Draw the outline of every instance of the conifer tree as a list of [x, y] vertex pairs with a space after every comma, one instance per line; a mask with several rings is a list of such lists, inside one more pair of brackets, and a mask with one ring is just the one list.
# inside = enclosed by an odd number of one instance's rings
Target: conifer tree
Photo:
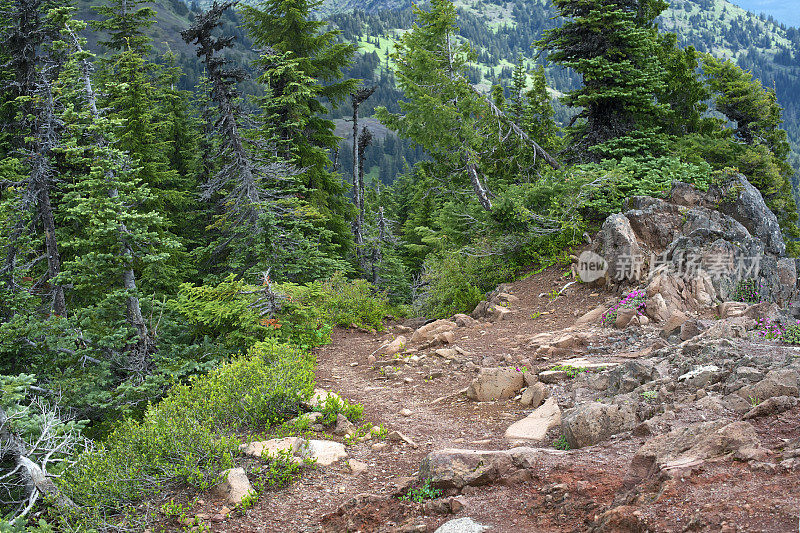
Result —
[[[264, 73], [259, 82], [267, 86], [272, 99], [269, 110], [275, 118], [274, 134], [277, 135], [279, 154], [304, 171], [301, 177], [305, 197], [324, 219], [324, 226], [332, 235], [338, 250], [332, 249], [328, 252], [341, 254], [350, 247], [351, 237], [344, 216], [351, 213], [344, 194], [345, 186], [340, 176], [331, 168], [329, 152], [338, 148], [340, 139], [334, 134], [334, 123], [323, 116], [329, 112], [325, 104], [335, 107], [357, 88], [359, 81], [352, 79], [343, 80], [342, 69], [350, 65], [357, 49], [354, 44], [339, 42], [339, 31], [327, 29], [327, 22], [312, 18], [312, 11], [322, 3], [318, 0], [264, 0], [256, 4], [241, 6], [249, 36], [257, 47], [271, 50], [277, 53], [263, 56], [259, 64]], [[312, 80], [307, 92], [294, 92], [298, 77]], [[284, 68], [285, 61], [292, 62], [292, 70]], [[275, 62], [276, 57], [282, 57], [281, 61]]]
[[[203, 185], [202, 197], [207, 200], [219, 200], [220, 212], [212, 228], [222, 231], [219, 239], [212, 247], [211, 254], [216, 263], [225, 258], [227, 269], [243, 274], [271, 270], [275, 274], [298, 278], [314, 271], [322, 275], [342, 266], [337, 256], [328, 257], [320, 247], [331, 235], [312, 227], [316, 214], [308, 210], [301, 200], [303, 189], [297, 178], [300, 172], [292, 163], [281, 156], [281, 146], [274, 133], [284, 122], [275, 119], [273, 94], [268, 90], [263, 104], [266, 123], [261, 123], [243, 110], [238, 99], [237, 82], [245, 79], [246, 73], [238, 67], [228, 67], [218, 53], [231, 45], [233, 37], [212, 37], [221, 16], [234, 2], [215, 3], [209, 11], [198, 15], [192, 27], [182, 33], [185, 42], [199, 44], [198, 54], [205, 64], [215, 120], [212, 133], [217, 149], [215, 171]], [[264, 54], [279, 72], [294, 60], [268, 49]], [[309, 90], [309, 79], [301, 77], [294, 86], [301, 95]]]
[[153, 8], [145, 5], [151, 3], [146, 0], [106, 0], [105, 4], [92, 7], [103, 18], [98, 21], [91, 21], [92, 29], [104, 31], [108, 36], [105, 40], [99, 40], [100, 44], [115, 52], [121, 52], [127, 49], [142, 57], [151, 50], [150, 38], [144, 31], [155, 23], [156, 12]]
[[163, 126], [164, 137], [166, 141], [166, 154], [170, 168], [176, 171], [182, 182], [181, 189], [188, 191], [195, 188], [199, 167], [200, 126], [193, 100], [193, 95], [190, 91], [177, 89], [183, 73], [176, 63], [176, 54], [169, 50], [162, 55], [163, 63], [159, 73], [158, 85], [160, 90], [158, 113], [158, 120]]
[[401, 115], [389, 114], [385, 108], [378, 108], [375, 113], [381, 121], [404, 136], [408, 136], [428, 150], [440, 164], [448, 169], [442, 174], [453, 174], [468, 179], [483, 209], [491, 209], [491, 192], [487, 189], [484, 178], [480, 175], [478, 153], [484, 150], [479, 117], [488, 115], [489, 111], [481, 97], [474, 92], [465, 77], [465, 70], [474, 53], [469, 46], [456, 41], [456, 7], [448, 0], [432, 0], [430, 12], [415, 6], [414, 10], [417, 20], [412, 30], [404, 34], [396, 44], [394, 58], [398, 85], [404, 92], [406, 100], [400, 102]]
[[568, 151], [573, 159], [594, 161], [657, 152], [664, 149], [666, 140], [660, 133], [659, 118], [665, 111], [664, 105], [657, 102], [655, 97], [663, 88], [665, 75], [657, 58], [656, 31], [652, 21], [668, 5], [662, 0], [554, 0], [554, 4], [565, 21], [562, 26], [548, 31], [538, 43], [539, 49], [549, 51], [548, 60], [572, 69], [583, 77], [583, 86], [567, 94], [562, 101], [568, 106], [581, 109], [568, 129], [569, 141]]
[[115, 147], [129, 155], [139, 169], [138, 177], [146, 183], [153, 193], [151, 209], [166, 213], [175, 213], [184, 207], [187, 190], [180, 182], [178, 172], [170, 167], [168, 155], [171, 148], [166, 135], [166, 126], [158, 112], [161, 94], [146, 73], [146, 62], [132, 47], [121, 51], [105, 73], [103, 92], [106, 96], [103, 103], [111, 110], [114, 118], [121, 122], [115, 137]]
[[667, 105], [668, 109], [660, 123], [665, 133], [678, 136], [696, 133], [708, 133], [716, 127], [716, 120], [707, 116], [708, 107], [706, 103], [712, 95], [706, 84], [698, 74], [700, 55], [691, 45], [681, 49], [677, 44], [677, 36], [673, 33], [664, 33], [658, 35], [658, 58], [665, 72], [663, 88], [657, 94], [658, 101]]
[[538, 157], [544, 158], [551, 166], [558, 167], [558, 163], [522, 130], [489, 96], [480, 94], [470, 83], [465, 74], [469, 63], [475, 56], [468, 43], [459, 42], [456, 38], [456, 7], [448, 0], [432, 0], [429, 11], [414, 7], [417, 20], [411, 31], [404, 34], [397, 43], [394, 57], [398, 85], [404, 91], [405, 99], [400, 102], [401, 114], [390, 113], [384, 108], [376, 108], [376, 116], [385, 124], [424, 147], [433, 156], [441, 180], [455, 191], [470, 185], [481, 207], [487, 211], [492, 209], [490, 178], [502, 182], [508, 178], [507, 172], [497, 173], [499, 159], [505, 152], [502, 139], [512, 137], [519, 140]]
[[787, 250], [794, 255], [800, 252], [796, 239], [800, 236], [800, 229], [797, 225], [797, 208], [792, 189], [791, 180], [794, 170], [789, 162], [790, 148], [785, 130], [781, 128], [782, 112], [774, 90], [766, 88], [751, 73], [742, 69], [730, 61], [723, 61], [706, 54], [702, 58], [703, 71], [714, 102], [714, 108], [733, 124], [733, 129], [718, 119], [716, 131], [709, 134], [695, 136], [684, 143], [689, 145], [692, 155], [702, 155], [714, 168], [737, 167], [762, 194], [768, 206], [778, 218], [787, 241]]
[[[188, 252], [205, 242], [203, 230], [209, 215], [206, 211], [208, 206], [198, 201], [196, 193], [200, 181], [202, 130], [193, 92], [177, 89], [182, 73], [175, 61], [175, 54], [169, 50], [163, 56], [162, 65], [158, 72], [158, 78], [155, 82], [157, 101], [155, 122], [159, 124], [159, 140], [169, 169], [175, 175], [168, 175], [169, 180], [161, 184], [161, 204], [166, 203], [164, 215], [169, 221], [170, 231], [178, 237]], [[176, 260], [182, 264], [184, 272], [194, 270], [190, 260], [182, 254], [176, 254]]]
[[[67, 312], [63, 286], [55, 282], [61, 270], [61, 263], [52, 198], [57, 172], [54, 162], [54, 152], [60, 143], [61, 125], [57, 115], [60, 104], [52, 89], [52, 84], [60, 69], [60, 53], [54, 44], [58, 39], [59, 32], [47, 15], [48, 11], [56, 7], [55, 3], [42, 0], [16, 0], [5, 15], [12, 23], [4, 29], [2, 37], [8, 48], [10, 77], [3, 85], [4, 97], [13, 102], [16, 118], [6, 129], [13, 132], [10, 155], [26, 167], [25, 176], [15, 184], [15, 194], [20, 194], [19, 212], [7, 238], [5, 260], [0, 270], [4, 274], [7, 289], [14, 292], [16, 283], [14, 274], [19, 252], [18, 241], [27, 227], [29, 232], [36, 227], [25, 219], [28, 209], [35, 209], [37, 219], [42, 225], [42, 237], [47, 269], [36, 284], [50, 298], [49, 306], [56, 315], [63, 315]], [[11, 163], [14, 168], [21, 169], [18, 165]]]
[[208, 11], [197, 15], [193, 26], [182, 32], [183, 39], [189, 44], [198, 44], [197, 56], [201, 57], [207, 71], [211, 99], [216, 106], [217, 114], [213, 134], [219, 141], [218, 157], [221, 162], [216, 172], [203, 186], [203, 199], [221, 198], [224, 211], [221, 222], [225, 230], [240, 230], [257, 234], [265, 230], [258, 221], [279, 197], [275, 184], [293, 173], [289, 166], [280, 162], [266, 160], [263, 154], [265, 147], [252, 144], [246, 137], [242, 123], [248, 120], [238, 100], [239, 95], [236, 83], [246, 78], [246, 73], [240, 67], [226, 67], [227, 61], [219, 56], [219, 52], [231, 46], [234, 37], [213, 37], [212, 32], [218, 25], [223, 12], [233, 6], [235, 2], [215, 3]]
[[[116, 121], [101, 115], [91, 77], [90, 54], [84, 51], [77, 35], [83, 25], [67, 17], [61, 21], [68, 34], [72, 56], [60, 80], [60, 91], [70, 100], [62, 116], [70, 134], [61, 151], [72, 169], [70, 177], [71, 184], [65, 196], [65, 217], [72, 229], [66, 245], [73, 250], [73, 258], [65, 263], [61, 278], [69, 281], [84, 304], [83, 317], [86, 329], [98, 336], [95, 341], [124, 357], [119, 363], [126, 377], [132, 376], [140, 384], [153, 369], [152, 355], [155, 343], [143, 316], [140, 298], [141, 279], [137, 282], [137, 274], [148, 266], [164, 263], [179, 244], [163, 232], [164, 220], [158, 213], [147, 208], [151, 204], [150, 191], [137, 176], [139, 170], [127, 154], [115, 147]], [[131, 334], [117, 328], [126, 324]]]

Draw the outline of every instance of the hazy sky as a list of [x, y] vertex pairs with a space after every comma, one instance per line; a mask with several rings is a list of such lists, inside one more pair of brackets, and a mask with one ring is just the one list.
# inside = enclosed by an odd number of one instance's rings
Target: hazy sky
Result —
[[792, 26], [800, 27], [800, 0], [729, 0], [733, 3], [743, 8], [756, 14], [764, 13], [768, 15], [772, 15], [777, 21]]

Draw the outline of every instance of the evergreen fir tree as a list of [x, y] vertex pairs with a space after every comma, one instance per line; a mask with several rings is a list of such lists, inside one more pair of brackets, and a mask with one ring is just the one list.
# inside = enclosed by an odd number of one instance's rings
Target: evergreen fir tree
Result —
[[110, 65], [104, 77], [105, 85], [102, 92], [107, 95], [103, 103], [113, 112], [111, 117], [121, 121], [115, 136], [115, 147], [129, 155], [139, 169], [138, 176], [151, 190], [153, 203], [148, 207], [156, 211], [174, 213], [181, 211], [185, 206], [187, 189], [181, 181], [178, 172], [170, 167], [168, 156], [171, 148], [167, 135], [166, 126], [159, 114], [160, 94], [146, 74], [146, 61], [131, 48], [119, 53], [114, 63]]
[[698, 74], [700, 54], [691, 46], [681, 49], [677, 44], [677, 36], [673, 33], [658, 35], [658, 58], [665, 72], [663, 89], [657, 93], [658, 101], [669, 106], [661, 121], [661, 126], [666, 133], [677, 136], [695, 133], [707, 133], [715, 128], [716, 121], [707, 116], [708, 105], [704, 102], [710, 99], [710, 91]]
[[155, 21], [156, 12], [153, 8], [145, 5], [151, 3], [146, 0], [106, 0], [105, 4], [92, 7], [102, 18], [98, 21], [91, 21], [91, 28], [105, 32], [108, 37], [98, 42], [113, 52], [121, 52], [127, 49], [140, 56], [146, 55], [151, 49], [150, 38], [145, 32]]
[[663, 90], [664, 72], [659, 62], [653, 60], [657, 55], [653, 19], [668, 5], [662, 0], [599, 0], [591, 3], [581, 0], [553, 0], [565, 22], [561, 27], [549, 30], [537, 44], [543, 50], [549, 51], [548, 60], [572, 69], [582, 76], [584, 86], [567, 94], [562, 101], [569, 106], [582, 109], [567, 131], [570, 139], [568, 150], [574, 160], [593, 160], [658, 153], [664, 149], [665, 139], [660, 135], [659, 118], [666, 109], [654, 99]]
[[[202, 186], [204, 199], [219, 201], [220, 212], [212, 227], [221, 232], [220, 238], [212, 247], [210, 255], [215, 263], [225, 262], [225, 270], [232, 270], [240, 274], [270, 271], [296, 279], [308, 279], [309, 275], [324, 275], [343, 267], [340, 256], [326, 254], [324, 244], [330, 241], [331, 234], [314, 226], [319, 222], [318, 212], [302, 201], [303, 188], [297, 177], [302, 172], [285, 157], [285, 148], [275, 133], [284, 122], [274, 120], [274, 94], [269, 89], [263, 103], [265, 112], [262, 118], [273, 124], [266, 126], [244, 111], [239, 101], [236, 83], [247, 76], [242, 69], [226, 67], [226, 61], [217, 56], [219, 52], [229, 46], [233, 38], [211, 36], [223, 12], [235, 3], [215, 4], [208, 12], [198, 15], [193, 26], [182, 33], [185, 42], [199, 44], [198, 53], [207, 68], [210, 99], [213, 103], [215, 120], [212, 132], [217, 149], [214, 173]], [[287, 66], [285, 55], [267, 51], [265, 55], [278, 72]], [[301, 76], [293, 86], [301, 95], [307, 91], [310, 79]]]
[[8, 148], [11, 159], [7, 164], [17, 169], [21, 168], [15, 161], [23, 163], [27, 173], [23, 179], [14, 184], [14, 195], [20, 195], [18, 217], [6, 239], [5, 261], [0, 267], [7, 289], [13, 293], [17, 288], [15, 273], [20, 251], [17, 242], [26, 230], [36, 232], [37, 225], [26, 223], [28, 209], [35, 209], [37, 222], [41, 223], [44, 256], [47, 260], [47, 270], [41, 274], [36, 284], [38, 290], [44, 294], [53, 313], [63, 316], [67, 311], [63, 285], [55, 282], [61, 270], [61, 260], [56, 229], [53, 195], [56, 185], [56, 166], [53, 154], [60, 144], [61, 126], [58, 116], [60, 103], [52, 87], [61, 67], [61, 52], [58, 46], [59, 30], [47, 14], [52, 9], [68, 9], [51, 2], [40, 0], [18, 0], [5, 13], [11, 24], [4, 29], [2, 36], [9, 52], [8, 79], [3, 82], [3, 95], [11, 103], [5, 107], [9, 113], [14, 110], [14, 119], [3, 128], [12, 133]]
[[[169, 221], [171, 230], [183, 244], [187, 252], [191, 251], [206, 242], [204, 229], [210, 217], [207, 204], [200, 202], [196, 194], [200, 181], [202, 131], [193, 92], [177, 89], [182, 74], [180, 68], [176, 66], [174, 53], [168, 50], [164, 55], [156, 85], [157, 105], [155, 121], [160, 125], [161, 142], [170, 171], [175, 173], [175, 177], [161, 186], [166, 185], [163, 201], [168, 204], [164, 214]], [[191, 276], [196, 269], [192, 261], [182, 254], [175, 254], [175, 259], [183, 265], [183, 271]]]
[[[340, 176], [330, 168], [329, 152], [338, 148], [340, 140], [334, 134], [334, 122], [323, 117], [328, 111], [325, 105], [336, 106], [357, 87], [359, 81], [352, 79], [343, 80], [342, 70], [352, 62], [357, 47], [351, 44], [339, 42], [339, 31], [327, 29], [327, 22], [313, 19], [311, 13], [322, 2], [315, 0], [265, 0], [255, 5], [241, 5], [245, 24], [255, 45], [277, 52], [263, 55], [257, 65], [264, 71], [259, 81], [266, 86], [270, 96], [269, 109], [274, 125], [271, 132], [277, 136], [279, 154], [304, 171], [301, 178], [305, 190], [304, 196], [323, 217], [324, 228], [333, 234], [336, 247], [328, 251], [333, 254], [341, 254], [349, 249], [352, 238], [344, 217], [351, 212], [344, 196], [345, 186]], [[306, 91], [296, 91], [298, 79], [308, 86]]]
[[782, 119], [782, 109], [778, 104], [774, 90], [765, 88], [753, 75], [729, 61], [723, 61], [704, 54], [702, 59], [703, 71], [713, 98], [715, 110], [725, 116], [735, 127], [729, 128], [720, 120], [716, 120], [716, 131], [686, 138], [682, 142], [685, 151], [693, 157], [702, 156], [716, 169], [735, 167], [745, 174], [749, 181], [760, 190], [768, 206], [776, 215], [787, 238], [787, 250], [794, 255], [800, 252], [796, 239], [800, 236], [800, 230], [797, 225], [798, 213], [791, 183], [794, 170], [789, 162], [790, 148], [785, 130], [781, 129]]
[[468, 45], [456, 42], [456, 7], [448, 0], [432, 0], [430, 12], [415, 6], [417, 21], [411, 31], [404, 34], [396, 44], [395, 60], [397, 81], [407, 100], [399, 102], [402, 114], [391, 114], [384, 108], [378, 108], [375, 113], [381, 121], [404, 136], [409, 137], [424, 147], [443, 168], [442, 174], [455, 179], [453, 185], [460, 187], [470, 182], [481, 205], [487, 210], [491, 209], [491, 194], [479, 172], [479, 152], [484, 152], [484, 139], [479, 117], [490, 115], [485, 102], [471, 87], [465, 76], [466, 67], [475, 54]]
[[139, 170], [126, 153], [115, 147], [118, 121], [103, 116], [100, 112], [90, 74], [90, 55], [85, 52], [77, 35], [82, 25], [67, 18], [62, 21], [68, 33], [72, 57], [59, 81], [59, 89], [67, 101], [62, 117], [69, 134], [61, 150], [70, 170], [65, 177], [71, 183], [64, 198], [64, 218], [70, 229], [65, 245], [72, 250], [72, 260], [66, 261], [60, 278], [70, 283], [75, 290], [74, 297], [81, 302], [83, 324], [107, 350], [124, 356], [118, 364], [125, 377], [140, 383], [153, 371], [152, 355], [156, 345], [142, 312], [140, 297], [142, 270], [165, 263], [179, 244], [161, 229], [166, 225], [161, 216], [147, 207], [153, 204], [149, 189], [136, 176]]

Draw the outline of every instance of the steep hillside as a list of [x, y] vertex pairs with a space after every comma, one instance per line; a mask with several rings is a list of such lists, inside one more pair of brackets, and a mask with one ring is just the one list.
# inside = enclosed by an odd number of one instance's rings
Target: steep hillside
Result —
[[[778, 24], [773, 20], [750, 13], [724, 0], [673, 0], [658, 21], [664, 31], [676, 32], [682, 45], [691, 45], [699, 50], [736, 61], [739, 66], [749, 70], [767, 86], [775, 88], [779, 102], [784, 108], [784, 124], [796, 153], [800, 153], [800, 67], [797, 60], [800, 55], [800, 30]], [[518, 0], [514, 2], [458, 0], [460, 35], [471, 42], [479, 56], [470, 75], [472, 83], [486, 90], [494, 83], [510, 81], [514, 62], [522, 55], [530, 66], [536, 59], [532, 46], [544, 30], [558, 23], [550, 0]], [[380, 3], [358, 4], [350, 0], [325, 3], [322, 10], [333, 24], [340, 28], [345, 39], [359, 43], [363, 52], [359, 69], [363, 78], [375, 80], [382, 86], [393, 39], [412, 26], [413, 19], [404, 3], [392, 0]], [[580, 80], [572, 73], [557, 67], [548, 67], [547, 74], [555, 95], [574, 88]], [[397, 100], [388, 88], [383, 88], [388, 98], [381, 101], [379, 92], [370, 104], [392, 106]], [[565, 121], [570, 115], [556, 105], [556, 118]], [[363, 68], [368, 61], [375, 67], [371, 74]]]
[[[797, 60], [800, 55], [800, 30], [783, 26], [770, 19], [750, 13], [725, 0], [672, 0], [658, 22], [665, 31], [676, 32], [682, 45], [692, 45], [715, 56], [733, 59], [742, 67], [751, 70], [764, 84], [775, 88], [784, 111], [784, 124], [796, 153], [800, 153], [800, 67]], [[550, 0], [458, 0], [460, 36], [472, 42], [477, 52], [477, 60], [470, 73], [472, 83], [485, 91], [495, 83], [509, 83], [516, 59], [523, 56], [530, 67], [537, 60], [532, 46], [544, 30], [558, 23]], [[389, 73], [388, 58], [394, 40], [413, 23], [410, 0], [326, 0], [317, 13], [342, 31], [342, 39], [360, 44], [361, 54], [347, 75], [368, 80], [378, 86], [378, 91], [361, 110], [367, 117], [378, 104], [395, 109], [400, 96]], [[193, 9], [209, 5], [211, 0], [157, 0], [153, 6], [159, 11], [158, 22], [153, 28], [154, 42], [159, 50], [168, 47], [177, 53], [179, 62], [185, 71], [184, 87], [192, 88], [200, 71], [193, 53], [181, 40], [178, 33], [191, 19]], [[393, 152], [385, 162], [379, 146], [375, 146], [367, 164], [387, 182], [403, 169], [403, 159], [413, 163], [416, 159], [415, 150], [408, 146]], [[555, 96], [576, 86], [580, 81], [572, 72], [556, 67], [548, 67], [547, 74]], [[246, 64], [254, 57], [234, 13], [226, 28], [237, 36], [237, 62]], [[99, 0], [80, 0], [81, 15], [90, 19], [94, 13], [87, 7]], [[351, 114], [346, 105], [329, 116], [340, 121]], [[556, 103], [556, 119], [565, 122], [571, 113]]]
[[741, 67], [752, 71], [765, 85], [776, 89], [779, 101], [784, 108], [785, 126], [796, 147], [800, 141], [800, 67], [797, 60], [800, 55], [800, 30], [792, 27], [788, 28], [768, 19], [759, 17], [723, 0], [672, 0], [670, 9], [661, 16], [661, 26], [664, 30], [675, 32], [684, 45], [693, 45], [699, 50], [708, 52], [715, 56], [733, 59]]
[[[194, 9], [181, 0], [155, 0], [149, 5], [157, 12], [156, 21], [149, 30], [155, 54], [160, 55], [170, 49], [175, 55], [177, 63], [184, 73], [180, 88], [192, 90], [196, 87], [201, 70], [194, 47], [187, 45], [180, 36], [180, 32], [189, 26], [194, 16]], [[234, 52], [228, 56], [235, 63], [246, 66], [255, 58], [255, 53], [251, 50], [252, 44], [247, 37], [235, 12], [230, 11], [225, 14], [224, 30], [227, 34], [236, 36]], [[86, 21], [98, 20], [98, 15], [92, 7], [103, 3], [103, 0], [76, 0], [77, 9], [76, 18]], [[101, 55], [107, 52], [98, 43], [98, 34], [89, 28], [84, 33], [89, 49]], [[247, 88], [255, 90], [255, 84]]]

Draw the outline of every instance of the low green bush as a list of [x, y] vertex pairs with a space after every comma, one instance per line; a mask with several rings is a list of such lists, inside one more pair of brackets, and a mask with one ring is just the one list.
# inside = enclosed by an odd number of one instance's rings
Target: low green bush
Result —
[[170, 302], [170, 308], [180, 314], [188, 322], [196, 343], [211, 339], [222, 348], [222, 352], [231, 354], [245, 351], [256, 342], [272, 339], [307, 348], [323, 345], [330, 341], [330, 330], [334, 325], [381, 329], [385, 316], [404, 314], [404, 310], [391, 304], [387, 296], [377, 291], [365, 280], [349, 280], [340, 273], [327, 280], [300, 285], [292, 283], [273, 283], [271, 287], [280, 309], [272, 315], [262, 315], [259, 309], [259, 299], [263, 298], [262, 287], [249, 285], [232, 277], [214, 286], [182, 285], [177, 298]]
[[288, 283], [276, 285], [276, 289], [289, 296], [289, 300], [283, 303], [284, 309], [279, 316], [292, 323], [294, 317], [298, 317], [297, 324], [301, 325], [303, 320], [347, 327], [351, 325], [364, 328], [383, 329], [383, 320], [388, 316], [405, 315], [404, 309], [391, 303], [385, 293], [379, 292], [370, 283], [363, 279], [349, 280], [340, 273], [326, 280], [300, 285]]
[[13, 523], [7, 520], [0, 518], [0, 533], [54, 533], [55, 530], [51, 524], [40, 518], [37, 522], [31, 525], [26, 525], [23, 520], [18, 520]]
[[786, 327], [781, 338], [782, 341], [787, 344], [797, 345], [800, 344], [800, 324], [794, 324]]
[[84, 509], [81, 517], [69, 517], [91, 527], [103, 522], [108, 514], [120, 514], [134, 508], [135, 503], [177, 484], [187, 484], [202, 490], [216, 483], [216, 472], [232, 466], [239, 441], [230, 434], [237, 429], [270, 427], [299, 412], [301, 404], [311, 396], [314, 384], [314, 361], [312, 356], [289, 346], [270, 341], [257, 344], [245, 355], [200, 377], [196, 377], [187, 385], [175, 386], [161, 403], [149, 407], [141, 421], [129, 419], [116, 428], [96, 450], [83, 454], [72, 468], [58, 482], [67, 495]]
[[423, 288], [415, 297], [414, 307], [417, 314], [437, 318], [444, 318], [460, 312], [470, 312], [483, 297], [484, 292], [488, 290], [496, 279], [506, 279], [501, 275], [494, 275], [488, 272], [491, 262], [488, 258], [469, 257], [457, 252], [449, 252], [438, 255], [430, 255], [426, 258], [424, 272], [422, 278]]
[[601, 181], [586, 194], [581, 206], [581, 211], [588, 220], [602, 222], [609, 214], [621, 211], [624, 198], [640, 195], [663, 197], [669, 192], [673, 181], [680, 181], [691, 184], [701, 190], [707, 190], [712, 180], [712, 167], [704, 161], [689, 163], [674, 157], [644, 158], [635, 158], [626, 157], [619, 160], [606, 160], [599, 163], [577, 165], [570, 171], [576, 180], [583, 183], [590, 183], [600, 179]]
[[421, 503], [427, 500], [435, 499], [442, 496], [442, 491], [432, 486], [430, 479], [426, 479], [421, 486], [411, 488], [407, 494], [399, 497], [400, 501], [410, 501], [418, 503]]
[[738, 281], [731, 297], [734, 301], [737, 301], [754, 304], [760, 303], [764, 301], [763, 290], [763, 284], [757, 280], [752, 278], [747, 278]]
[[332, 394], [326, 396], [325, 401], [317, 410], [323, 414], [321, 424], [330, 424], [336, 421], [339, 413], [343, 414], [352, 422], [360, 420], [363, 415], [363, 405], [357, 403], [353, 404], [344, 399]]

